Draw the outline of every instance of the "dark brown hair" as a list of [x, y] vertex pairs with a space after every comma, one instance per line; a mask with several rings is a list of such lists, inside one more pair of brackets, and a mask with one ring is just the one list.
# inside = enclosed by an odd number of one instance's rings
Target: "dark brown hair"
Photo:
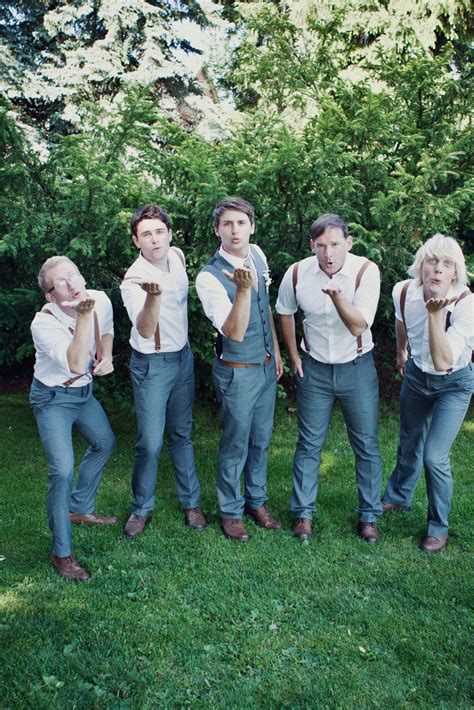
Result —
[[236, 210], [245, 213], [249, 218], [251, 224], [254, 224], [255, 215], [253, 206], [245, 200], [239, 197], [227, 197], [218, 203], [215, 207], [212, 214], [213, 224], [216, 229], [219, 225], [220, 219], [225, 210]]
[[171, 221], [167, 212], [156, 204], [147, 204], [138, 208], [134, 213], [131, 219], [131, 231], [134, 236], [137, 236], [137, 229], [138, 225], [142, 220], [149, 219], [159, 219], [165, 224], [168, 229], [172, 229]]

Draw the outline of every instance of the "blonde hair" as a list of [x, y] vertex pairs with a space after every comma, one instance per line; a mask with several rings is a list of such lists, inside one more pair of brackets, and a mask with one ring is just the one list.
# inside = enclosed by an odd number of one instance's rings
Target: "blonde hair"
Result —
[[425, 242], [417, 251], [413, 262], [407, 272], [415, 281], [418, 286], [422, 284], [421, 271], [423, 263], [426, 258], [444, 259], [448, 259], [454, 262], [455, 266], [455, 278], [452, 284], [456, 287], [461, 287], [467, 284], [468, 280], [464, 255], [458, 243], [453, 238], [437, 233]]
[[57, 255], [49, 258], [44, 262], [39, 272], [38, 277], [38, 282], [39, 286], [43, 293], [46, 293], [49, 289], [47, 282], [47, 276], [50, 270], [56, 266], [60, 263], [66, 262], [70, 262], [74, 267], [76, 266], [69, 257], [62, 255]]

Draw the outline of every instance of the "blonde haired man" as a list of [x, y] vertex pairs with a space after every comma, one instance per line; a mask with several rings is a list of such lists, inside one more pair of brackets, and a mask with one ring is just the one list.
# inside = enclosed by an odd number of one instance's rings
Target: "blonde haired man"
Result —
[[428, 533], [420, 546], [424, 551], [435, 552], [444, 548], [448, 540], [448, 515], [451, 507], [452, 481], [449, 453], [464, 419], [474, 387], [474, 372], [471, 360], [474, 343], [474, 303], [471, 292], [466, 287], [467, 280], [464, 256], [456, 240], [437, 233], [419, 249], [408, 272], [412, 279], [397, 283], [392, 291], [396, 314], [397, 354], [397, 370], [403, 378], [400, 400], [400, 438], [396, 465], [385, 490], [383, 504], [384, 512], [409, 508], [424, 465], [428, 498]]
[[[35, 315], [31, 328], [36, 354], [34, 373], [30, 394], [30, 402], [49, 464], [49, 481], [47, 497], [48, 522], [53, 535], [52, 564], [61, 576], [78, 581], [86, 581], [90, 575], [76, 562], [71, 549], [71, 523], [114, 524], [117, 518], [99, 515], [95, 511], [95, 496], [104, 467], [115, 446], [115, 438], [103, 409], [92, 393], [92, 377], [106, 375], [113, 371], [112, 358], [113, 330], [112, 306], [106, 294], [100, 291], [86, 290], [84, 278], [74, 263], [66, 256], [53, 256], [44, 263], [38, 275], [38, 283], [48, 303]], [[73, 424], [90, 445], [79, 467], [77, 481], [72, 493], [71, 488], [74, 475], [74, 455], [72, 439]]]

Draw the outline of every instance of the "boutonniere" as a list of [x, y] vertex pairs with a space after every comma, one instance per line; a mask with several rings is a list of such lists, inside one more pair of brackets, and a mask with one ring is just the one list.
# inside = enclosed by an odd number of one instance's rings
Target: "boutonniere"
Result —
[[265, 280], [265, 284], [267, 295], [269, 292], [269, 288], [272, 282], [271, 276], [270, 273], [270, 269], [267, 269], [263, 271], [263, 276]]

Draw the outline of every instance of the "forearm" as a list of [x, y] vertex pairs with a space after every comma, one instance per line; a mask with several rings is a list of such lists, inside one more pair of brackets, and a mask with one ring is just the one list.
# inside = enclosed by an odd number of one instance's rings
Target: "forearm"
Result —
[[367, 323], [358, 309], [354, 306], [342, 295], [339, 295], [332, 299], [339, 316], [352, 335], [357, 336], [361, 335], [367, 328]]
[[154, 335], [159, 318], [161, 302], [161, 295], [155, 295], [147, 293], [144, 305], [137, 317], [136, 323], [136, 327], [140, 335], [144, 338], [150, 338]]
[[249, 287], [244, 289], [237, 289], [234, 301], [231, 309], [222, 327], [223, 334], [230, 339], [238, 342], [242, 342], [248, 327], [250, 315], [251, 295], [251, 291]]
[[429, 344], [430, 352], [434, 367], [438, 371], [446, 371], [451, 369], [453, 365], [453, 354], [444, 329], [444, 314], [441, 310], [433, 313], [428, 312], [428, 326]]
[[107, 333], [102, 336], [101, 340], [102, 354], [102, 359], [108, 359], [112, 360], [113, 344], [113, 336], [111, 333]]
[[290, 360], [292, 364], [299, 358], [298, 346], [297, 345], [295, 329], [295, 319], [293, 315], [280, 315], [279, 318], [280, 328]]
[[86, 372], [89, 359], [89, 350], [92, 334], [92, 311], [86, 314], [78, 314], [76, 320], [76, 325], [74, 335], [67, 351], [67, 359], [69, 370], [74, 373], [78, 374], [82, 374]]
[[408, 358], [408, 340], [405, 328], [404, 323], [397, 318], [396, 319], [395, 327], [396, 331], [396, 339], [397, 355], [404, 355]]
[[270, 324], [272, 335], [273, 344], [275, 356], [277, 359], [281, 357], [280, 349], [277, 335], [273, 316], [271, 308], [269, 306], [269, 316]]

